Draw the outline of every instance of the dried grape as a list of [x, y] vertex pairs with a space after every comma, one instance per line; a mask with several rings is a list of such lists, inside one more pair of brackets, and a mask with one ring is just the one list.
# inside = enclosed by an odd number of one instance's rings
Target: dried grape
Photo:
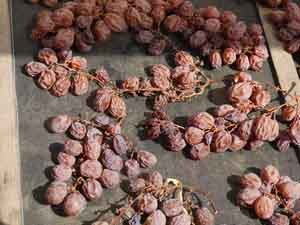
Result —
[[190, 225], [191, 223], [191, 216], [186, 213], [183, 213], [179, 215], [171, 218], [169, 224], [172, 225]]
[[262, 169], [260, 175], [263, 182], [263, 183], [268, 184], [274, 185], [275, 184], [279, 181], [280, 177], [280, 175], [278, 169], [271, 165], [269, 165]]
[[72, 89], [74, 94], [78, 96], [81, 95], [86, 94], [88, 92], [89, 84], [88, 78], [83, 74], [82, 73], [78, 73], [73, 77], [72, 84]]
[[131, 193], [135, 193], [140, 192], [146, 187], [146, 183], [144, 179], [140, 178], [138, 178], [136, 179], [130, 180], [129, 185], [129, 190]]
[[196, 225], [213, 225], [215, 220], [214, 216], [210, 211], [208, 208], [202, 207], [203, 208], [198, 208], [195, 212], [194, 216], [194, 220]]
[[152, 194], [148, 193], [147, 193], [142, 196], [142, 197], [139, 201], [137, 206], [139, 210], [143, 211], [144, 213], [149, 214], [153, 212], [157, 209], [158, 205], [158, 201], [157, 200]]
[[89, 179], [82, 185], [82, 189], [84, 196], [90, 200], [94, 200], [98, 199], [102, 196], [103, 190], [100, 183], [97, 180], [93, 179]]
[[85, 137], [87, 130], [86, 126], [81, 122], [79, 121], [73, 121], [70, 127], [69, 128], [69, 132], [72, 137], [79, 140], [83, 139]]
[[59, 152], [58, 157], [57, 155], [57, 160], [59, 164], [62, 164], [68, 167], [72, 167], [74, 165], [76, 160], [75, 157], [64, 152]]
[[122, 118], [126, 116], [126, 106], [124, 101], [121, 97], [117, 96], [112, 96], [109, 108], [108, 109], [109, 112], [113, 117], [118, 118]]
[[68, 130], [72, 123], [72, 118], [69, 116], [65, 114], [63, 114], [50, 118], [50, 119], [47, 124], [47, 127], [51, 132], [56, 133], [64, 133]]
[[151, 225], [166, 225], [166, 217], [162, 211], [160, 210], [156, 210], [152, 212], [147, 218], [145, 222], [146, 224]]
[[42, 72], [41, 73], [37, 81], [38, 85], [43, 89], [48, 90], [55, 84], [56, 80], [56, 74], [51, 70], [47, 69]]
[[123, 162], [122, 158], [115, 154], [112, 150], [108, 149], [105, 149], [102, 154], [101, 157], [101, 161], [104, 167], [108, 169], [116, 171], [120, 171], [123, 167]]
[[30, 77], [35, 77], [39, 75], [46, 70], [47, 70], [47, 66], [45, 64], [38, 62], [33, 61], [28, 63], [27, 63], [25, 67], [25, 68], [27, 75], [32, 76]]
[[177, 199], [170, 199], [165, 201], [164, 201], [161, 208], [164, 213], [167, 217], [173, 217], [178, 215], [183, 212], [184, 207], [181, 201]]
[[51, 174], [52, 178], [56, 181], [66, 181], [70, 179], [72, 175], [72, 169], [69, 167], [63, 164], [61, 164], [54, 166], [52, 169]]
[[272, 200], [265, 196], [261, 196], [263, 197], [259, 197], [255, 202], [254, 206], [255, 212], [258, 217], [262, 219], [268, 219], [273, 215], [274, 211], [274, 204]]
[[144, 168], [148, 168], [152, 167], [157, 163], [157, 159], [155, 155], [153, 153], [143, 150], [139, 150], [137, 153], [137, 161], [139, 162], [140, 166]]
[[127, 176], [131, 178], [134, 177], [136, 177], [140, 174], [141, 170], [140, 172], [140, 167], [138, 161], [137, 161], [133, 159], [129, 159], [124, 162], [124, 171]]
[[202, 143], [201, 143], [194, 145], [190, 150], [190, 157], [194, 160], [201, 160], [207, 157], [210, 153], [210, 146], [208, 144]]
[[204, 131], [198, 128], [194, 127], [188, 127], [185, 133], [185, 140], [186, 140], [188, 144], [192, 145], [196, 145], [200, 143], [202, 140], [204, 135]]
[[249, 173], [244, 175], [241, 177], [240, 183], [243, 188], [248, 188], [259, 189], [261, 187], [262, 183], [261, 179], [260, 178], [260, 177], [253, 173]]
[[68, 154], [74, 156], [78, 156], [83, 152], [83, 148], [80, 142], [75, 140], [70, 140], [72, 139], [65, 141], [63, 151]]
[[113, 189], [117, 187], [120, 183], [120, 176], [118, 172], [116, 171], [111, 170], [107, 169], [104, 169], [102, 174], [100, 180], [103, 186], [109, 189]]
[[67, 191], [67, 184], [63, 182], [55, 181], [51, 183], [50, 183], [45, 192], [45, 193], [44, 197], [47, 204], [56, 205], [58, 205], [62, 203], [68, 192]]
[[101, 164], [101, 163], [96, 160], [90, 160], [88, 159], [80, 164], [80, 174], [84, 177], [96, 179], [100, 178], [102, 173], [103, 168]]
[[253, 206], [253, 205], [258, 198], [262, 196], [262, 194], [259, 190], [251, 188], [245, 188], [240, 191], [237, 196], [237, 202], [240, 206], [249, 207]]
[[86, 200], [82, 194], [81, 195], [79, 191], [71, 193], [65, 198], [63, 205], [63, 208], [65, 215], [70, 216], [76, 216], [80, 214], [86, 207]]
[[55, 96], [59, 97], [64, 96], [68, 93], [71, 86], [71, 82], [69, 78], [70, 77], [60, 77], [62, 78], [58, 78], [54, 84], [51, 89], [51, 93]]
[[157, 187], [161, 187], [163, 184], [163, 178], [161, 174], [157, 171], [153, 171], [153, 172], [148, 173], [146, 178], [149, 183]]

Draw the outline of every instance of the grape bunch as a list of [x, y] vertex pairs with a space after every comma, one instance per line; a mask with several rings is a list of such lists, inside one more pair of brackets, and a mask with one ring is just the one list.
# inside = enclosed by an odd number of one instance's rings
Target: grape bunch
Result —
[[56, 53], [53, 49], [48, 48], [44, 48], [39, 51], [37, 57], [37, 61], [32, 61], [26, 64], [24, 69], [27, 75], [35, 80], [38, 86], [42, 89], [47, 90], [53, 95], [57, 97], [65, 96], [70, 92], [77, 96], [83, 95], [87, 93], [89, 89], [89, 81], [92, 80], [96, 81], [100, 85], [104, 85], [110, 82], [110, 78], [106, 70], [102, 67], [96, 69], [94, 73], [90, 74], [87, 67], [87, 61], [84, 57], [76, 56], [72, 56], [72, 50], [64, 50]]
[[300, 198], [300, 183], [292, 180], [290, 177], [281, 175], [276, 167], [269, 165], [260, 170], [260, 174], [250, 173], [244, 174], [240, 179], [240, 190], [236, 196], [237, 204], [243, 207], [253, 209], [257, 217], [263, 220], [267, 220], [269, 225], [287, 225], [291, 224], [294, 225], [299, 224], [300, 218], [300, 212], [293, 212], [294, 205]]
[[251, 69], [255, 71], [259, 71], [262, 69], [263, 63], [269, 57], [267, 48], [266, 47], [262, 27], [258, 24], [250, 24], [249, 26], [243, 21], [239, 21], [237, 16], [231, 11], [224, 11], [222, 12], [214, 6], [209, 6], [206, 8], [200, 8], [196, 9], [193, 15], [188, 21], [193, 25], [184, 31], [183, 35], [185, 40], [189, 42], [190, 47], [196, 50], [203, 56], [207, 56], [211, 66], [218, 69], [224, 65], [233, 65], [238, 71], [244, 71]]
[[58, 5], [58, 4], [60, 0], [27, 0], [28, 2], [32, 4], [36, 4], [40, 3], [45, 6], [48, 7], [52, 8]]
[[264, 84], [253, 80], [250, 74], [244, 72], [240, 72], [235, 75], [233, 79], [232, 83], [229, 87], [228, 95], [228, 99], [231, 105], [243, 112], [249, 113], [258, 109], [262, 109], [267, 106], [268, 106], [271, 101], [271, 95]]
[[[285, 152], [289, 149], [291, 145], [298, 146], [300, 145], [300, 109], [298, 103], [290, 104], [288, 103], [282, 107], [280, 117], [282, 121], [288, 124], [288, 127], [280, 132], [280, 135], [277, 141], [277, 147], [281, 152]], [[296, 96], [296, 100], [298, 101], [299, 96]]]
[[71, 138], [65, 141], [61, 150], [58, 154], [56, 160], [57, 164], [52, 168], [51, 173], [52, 180], [45, 193], [45, 199], [48, 204], [53, 205], [62, 205], [65, 216], [75, 216], [80, 214], [86, 208], [87, 201], [98, 200], [103, 194], [103, 188], [114, 189], [120, 184], [122, 178], [120, 172], [130, 178], [136, 177], [141, 173], [143, 168], [151, 168], [156, 164], [157, 160], [156, 155], [144, 150], [136, 150], [130, 141], [122, 134], [120, 123], [115, 122], [112, 118], [105, 115], [99, 115], [91, 120], [86, 120], [77, 118], [73, 118], [67, 115], [59, 115], [51, 118], [47, 122], [47, 127], [51, 132], [60, 134], [67, 133]]
[[182, 127], [169, 120], [165, 113], [159, 112], [154, 112], [151, 118], [145, 122], [145, 128], [148, 138], [154, 140], [155, 140], [162, 136], [164, 145], [169, 150], [175, 152], [179, 152], [183, 150], [187, 150], [191, 159], [196, 160], [201, 160], [209, 156], [210, 152], [221, 153], [225, 152], [229, 150], [234, 152], [242, 150], [244, 148], [251, 150], [257, 150], [263, 146], [266, 141], [273, 141], [279, 136], [279, 126], [278, 122], [267, 115], [261, 115], [253, 119], [249, 119], [246, 113], [244, 113], [233, 107], [225, 104], [216, 108], [214, 115], [212, 115], [206, 112], [198, 112], [188, 118], [186, 127]]
[[[198, 225], [214, 225], [216, 211], [211, 201], [210, 203], [214, 211], [213, 213], [208, 207], [200, 205], [200, 203], [191, 199], [192, 195], [201, 197], [198, 192], [190, 190], [190, 188], [184, 188], [183, 184], [179, 180], [171, 178], [164, 179], [162, 175], [157, 171], [153, 171], [134, 179], [131, 179], [128, 186], [130, 199], [128, 204], [119, 209], [120, 214], [118, 214], [119, 217], [124, 218], [123, 214], [128, 216], [122, 222], [131, 225], [143, 224], [154, 225], [189, 225], [193, 224]], [[110, 224], [104, 221], [98, 221], [92, 224], [95, 225]]]
[[[270, 107], [271, 95], [267, 85], [253, 80], [250, 74], [244, 72], [240, 72], [232, 77], [231, 84], [227, 87], [228, 91], [228, 99], [231, 104], [225, 104], [217, 106], [211, 114], [207, 112], [199, 112], [187, 118], [185, 126], [181, 126], [173, 122], [165, 112], [161, 110], [154, 111], [150, 117], [144, 123], [145, 132], [148, 139], [155, 140], [161, 138], [163, 145], [169, 150], [175, 152], [179, 152], [183, 150], [187, 150], [191, 159], [196, 160], [201, 160], [207, 157], [211, 152], [222, 153], [228, 150], [235, 152], [245, 148], [251, 150], [258, 150], [267, 142], [271, 142], [276, 141], [279, 151], [287, 151], [292, 143], [299, 147], [300, 139], [300, 131], [299, 108], [297, 103], [292, 104], [288, 102], [282, 105]], [[291, 123], [286, 130], [280, 131], [278, 113], [281, 109], [281, 120]], [[298, 99], [296, 95], [292, 97]]]
[[[65, 50], [74, 47], [82, 52], [89, 52], [94, 44], [108, 41], [114, 33], [126, 32], [130, 30], [138, 43], [147, 47], [147, 52], [151, 55], [157, 56], [163, 54], [166, 49], [177, 49], [175, 45], [167, 35], [174, 33], [180, 33], [189, 44], [191, 48], [196, 49], [199, 54], [203, 56], [209, 56], [210, 65], [214, 68], [218, 68], [224, 65], [234, 65], [237, 69], [242, 71], [250, 69], [257, 71], [261, 69], [264, 61], [268, 58], [262, 27], [258, 24], [252, 24], [248, 26], [243, 21], [239, 21], [237, 16], [232, 11], [226, 11], [222, 12], [214, 6], [209, 6], [205, 8], [195, 8], [192, 2], [187, 0], [175, 0], [171, 1], [161, 0], [157, 1], [139, 0], [110, 0], [106, 1], [86, 0], [73, 0], [65, 3], [60, 7], [52, 11], [48, 10], [42, 10], [37, 14], [34, 28], [31, 35], [33, 40], [40, 41], [42, 46], [58, 50]], [[256, 53], [263, 49], [264, 54]]]
[[[202, 95], [206, 88], [211, 84], [211, 80], [205, 76], [203, 72], [199, 68], [198, 62], [192, 57], [192, 55], [185, 51], [177, 51], [174, 56], [175, 67], [171, 68], [163, 64], [154, 64], [149, 69], [149, 78], [140, 78], [136, 76], [130, 76], [124, 80], [121, 81], [117, 91], [121, 94], [128, 94], [134, 96], [138, 95], [151, 97], [153, 101], [153, 109], [163, 109], [168, 103], [187, 100], [195, 96]], [[104, 110], [97, 110], [99, 104], [97, 100], [95, 110], [99, 112]], [[102, 94], [101, 90], [98, 91]]]
[[272, 11], [269, 16], [271, 21], [274, 25], [276, 27], [277, 35], [277, 36], [281, 42], [282, 41], [285, 47], [286, 51], [292, 54], [297, 53], [300, 47], [300, 8], [298, 4], [292, 1], [286, 1], [281, 8], [272, 10]]
[[271, 8], [276, 8], [282, 6], [286, 6], [286, 4], [291, 0], [261, 0], [261, 2]]

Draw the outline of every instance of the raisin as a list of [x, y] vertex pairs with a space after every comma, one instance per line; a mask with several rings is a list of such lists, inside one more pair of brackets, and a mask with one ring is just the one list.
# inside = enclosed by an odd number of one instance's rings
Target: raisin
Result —
[[247, 207], [252, 207], [255, 202], [262, 194], [259, 190], [251, 188], [245, 188], [240, 191], [237, 196], [237, 202], [240, 206]]
[[100, 179], [103, 186], [109, 189], [113, 189], [117, 187], [120, 183], [120, 176], [118, 172], [116, 171], [111, 170], [107, 169], [104, 169]]
[[70, 116], [63, 114], [64, 115], [60, 115], [50, 118], [47, 122], [47, 127], [51, 132], [56, 133], [64, 133], [68, 130], [72, 123], [72, 118]]
[[186, 140], [188, 144], [192, 145], [196, 145], [200, 143], [201, 143], [202, 140], [204, 135], [204, 131], [198, 128], [194, 127], [188, 127], [185, 133], [185, 140]]
[[152, 194], [148, 193], [147, 193], [143, 195], [141, 199], [140, 198], [137, 204], [138, 210], [142, 211], [147, 214], [149, 214], [153, 212], [157, 209], [158, 205], [158, 201], [157, 200]]
[[163, 184], [163, 178], [161, 174], [157, 171], [153, 171], [153, 172], [148, 173], [146, 178], [148, 182], [152, 185], [156, 186], [157, 187], [161, 187]]
[[215, 220], [214, 216], [210, 211], [208, 208], [202, 207], [196, 210], [194, 214], [194, 220], [196, 225], [213, 225]]
[[55, 83], [56, 81], [56, 74], [51, 70], [47, 69], [42, 72], [41, 73], [37, 81], [38, 85], [43, 89], [49, 90]]
[[80, 169], [80, 174], [85, 177], [96, 179], [100, 178], [102, 173], [103, 168], [102, 167], [101, 163], [96, 160], [87, 160], [82, 163], [81, 162]]
[[28, 75], [32, 77], [35, 77], [39, 75], [46, 70], [47, 70], [47, 66], [44, 64], [39, 62], [35, 62], [33, 61], [28, 63], [27, 63], [25, 67], [25, 70], [27, 74]]
[[145, 222], [146, 224], [151, 225], [165, 225], [166, 223], [166, 217], [162, 211], [160, 210], [156, 210], [152, 212], [147, 218]]
[[56, 205], [58, 205], [62, 203], [68, 192], [67, 191], [67, 184], [63, 182], [55, 181], [51, 183], [50, 183], [45, 192], [44, 197], [47, 204]]
[[241, 177], [240, 183], [243, 188], [248, 188], [259, 189], [262, 184], [262, 183], [261, 179], [255, 174], [253, 173], [249, 173], [244, 175]]
[[255, 202], [254, 207], [256, 215], [261, 219], [270, 219], [274, 212], [274, 205], [273, 201], [269, 198], [265, 196], [260, 196]]
[[123, 162], [122, 158], [115, 154], [112, 150], [108, 149], [105, 149], [102, 154], [101, 157], [101, 161], [104, 167], [106, 167], [108, 169], [116, 171], [120, 171], [123, 167]]
[[260, 175], [263, 182], [263, 183], [268, 184], [274, 185], [275, 184], [279, 181], [280, 177], [280, 175], [278, 169], [271, 165], [269, 165], [262, 169]]
[[103, 190], [101, 185], [97, 180], [93, 179], [89, 179], [85, 181], [85, 182], [82, 186], [82, 190], [85, 197], [90, 200], [94, 200], [98, 199], [102, 196]]
[[51, 89], [51, 94], [58, 97], [64, 96], [68, 93], [71, 86], [71, 82], [68, 76], [64, 77], [58, 78], [54, 84]]
[[137, 179], [130, 180], [129, 184], [129, 188], [128, 186], [130, 192], [133, 193], [141, 192], [146, 186], [145, 180], [141, 178], [137, 178]]
[[126, 106], [124, 100], [120, 97], [115, 95], [113, 96], [112, 96], [109, 108], [108, 107], [109, 114], [116, 118], [122, 118], [126, 116]]
[[81, 122], [79, 121], [74, 121], [71, 125], [69, 129], [69, 132], [72, 137], [79, 140], [83, 139], [85, 137], [87, 130], [86, 126]]
[[204, 143], [200, 143], [195, 145], [190, 149], [190, 155], [191, 159], [196, 160], [204, 160], [202, 159], [207, 158], [210, 153], [210, 146]]
[[161, 208], [164, 213], [167, 217], [173, 217], [178, 215], [182, 213], [184, 208], [182, 202], [180, 200], [176, 199], [168, 199], [170, 200], [166, 200], [162, 203], [162, 207]]
[[57, 160], [59, 164], [62, 164], [68, 167], [72, 167], [74, 165], [76, 160], [75, 157], [64, 152], [59, 152], [58, 157], [57, 155]]
[[109, 88], [102, 88], [104, 89], [99, 89], [96, 93], [95, 97], [93, 99], [93, 109], [98, 112], [102, 112], [106, 111], [109, 107], [110, 106], [113, 94], [113, 90]]
[[144, 168], [148, 168], [152, 167], [157, 163], [157, 159], [155, 155], [153, 153], [143, 150], [141, 150], [137, 152], [137, 161], [139, 162], [140, 166]]
[[124, 162], [124, 172], [127, 176], [131, 178], [134, 177], [136, 177], [140, 174], [141, 170], [140, 172], [140, 167], [138, 161], [137, 161], [133, 159], [129, 159]]
[[65, 215], [70, 216], [76, 216], [80, 214], [86, 207], [87, 202], [83, 195], [78, 192], [79, 191], [71, 193], [65, 198], [63, 205], [63, 208]]
[[119, 155], [121, 155], [126, 154], [129, 149], [128, 143], [126, 139], [121, 135], [117, 135], [113, 137], [113, 147], [115, 152]]
[[52, 178], [56, 181], [66, 181], [70, 179], [72, 175], [72, 169], [69, 167], [63, 164], [58, 164], [60, 165], [57, 165], [53, 167], [51, 172]]

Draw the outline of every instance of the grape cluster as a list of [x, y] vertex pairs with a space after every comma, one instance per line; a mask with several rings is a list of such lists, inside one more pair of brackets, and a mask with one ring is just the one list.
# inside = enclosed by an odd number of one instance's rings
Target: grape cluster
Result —
[[[131, 197], [131, 205], [125, 206], [119, 211], [131, 216], [122, 221], [130, 225], [143, 224], [142, 221], [146, 224], [151, 225], [189, 225], [193, 224], [198, 225], [213, 225], [215, 220], [215, 215], [206, 207], [200, 206], [199, 202], [195, 202], [187, 197], [192, 194], [197, 194], [196, 192], [188, 191], [184, 192], [183, 187], [181, 182], [175, 179], [168, 178], [164, 179], [162, 175], [157, 171], [153, 171], [145, 174], [144, 175], [129, 181], [129, 194]], [[108, 222], [98, 221], [92, 225], [105, 224]], [[122, 218], [122, 214], [118, 216]]]
[[292, 54], [297, 53], [300, 47], [300, 8], [298, 4], [292, 1], [285, 1], [282, 7], [282, 8], [272, 10], [270, 14], [270, 19], [276, 28], [278, 38], [284, 43], [286, 51]]
[[264, 84], [253, 80], [250, 74], [244, 72], [240, 72], [234, 76], [233, 81], [229, 88], [228, 95], [228, 99], [231, 104], [236, 108], [243, 112], [248, 113], [259, 108], [263, 108], [267, 106], [271, 101], [271, 94], [267, 89]]
[[252, 24], [248, 26], [243, 21], [239, 21], [237, 16], [232, 11], [224, 11], [222, 12], [214, 6], [209, 6], [206, 8], [195, 9], [194, 14], [189, 19], [191, 26], [184, 31], [184, 37], [189, 43], [191, 48], [196, 49], [203, 56], [208, 56], [209, 61], [212, 68], [219, 68], [223, 65], [234, 65], [237, 70], [244, 71], [251, 69], [255, 71], [261, 70], [263, 63], [268, 57], [268, 51], [265, 44], [262, 27], [258, 24]]
[[281, 6], [285, 6], [290, 0], [261, 0], [261, 2], [271, 8], [276, 8]]
[[260, 170], [260, 175], [253, 173], [244, 174], [240, 179], [240, 187], [241, 189], [238, 193], [236, 199], [239, 206], [253, 209], [258, 219], [267, 220], [270, 225], [287, 225], [291, 224], [294, 225], [299, 224], [300, 219], [299, 212], [293, 212], [292, 209], [294, 208], [295, 204], [300, 198], [300, 183], [292, 180], [289, 176], [281, 176], [277, 168], [271, 165], [269, 165]]
[[[300, 111], [298, 103], [293, 103], [295, 104], [287, 104], [282, 107], [280, 117], [282, 121], [288, 124], [288, 128], [284, 130], [282, 130], [279, 137], [277, 141], [277, 145], [278, 149], [282, 152], [286, 152], [292, 144], [296, 146], [300, 146]], [[299, 96], [296, 96], [296, 100], [298, 101]]]
[[[183, 150], [187, 150], [192, 160], [200, 160], [206, 158], [211, 152], [222, 153], [228, 150], [235, 152], [245, 148], [251, 150], [257, 150], [265, 144], [263, 143], [276, 141], [279, 151], [287, 151], [291, 143], [299, 147], [300, 135], [299, 109], [296, 104], [293, 105], [288, 103], [270, 108], [271, 95], [266, 85], [253, 80], [250, 74], [244, 72], [240, 72], [234, 76], [228, 89], [228, 99], [231, 104], [225, 104], [217, 106], [211, 114], [207, 112], [199, 112], [187, 118], [186, 124], [184, 127], [174, 123], [164, 111], [156, 111], [146, 120], [144, 124], [146, 136], [150, 139], [155, 140], [162, 138], [164, 146], [171, 151], [178, 152]], [[290, 122], [289, 128], [283, 131], [280, 131], [277, 112], [281, 109], [281, 119]]]
[[[129, 76], [127, 79], [123, 80], [118, 88], [118, 92], [128, 94], [135, 96], [139, 95], [144, 96], [151, 96], [153, 100], [153, 109], [162, 109], [169, 103], [179, 101], [184, 101], [195, 96], [203, 94], [205, 88], [211, 84], [211, 80], [202, 73], [192, 55], [185, 51], [177, 51], [174, 56], [175, 67], [171, 68], [163, 64], [154, 64], [149, 69], [149, 78], [140, 78], [136, 76]], [[95, 105], [98, 105], [97, 101]], [[97, 106], [94, 108], [97, 109]]]
[[120, 172], [130, 178], [136, 177], [142, 172], [142, 168], [151, 168], [156, 164], [157, 160], [156, 155], [144, 150], [135, 150], [130, 141], [122, 134], [120, 124], [114, 121], [112, 118], [105, 115], [98, 115], [90, 121], [77, 118], [73, 118], [67, 115], [59, 115], [52, 118], [47, 121], [47, 128], [54, 133], [67, 133], [71, 138], [65, 141], [62, 150], [58, 153], [56, 161], [58, 164], [54, 166], [51, 171], [52, 182], [48, 187], [45, 193], [45, 199], [48, 204], [53, 205], [62, 205], [66, 216], [75, 216], [81, 213], [86, 206], [88, 200], [95, 200], [101, 198], [103, 192], [103, 188], [114, 189], [120, 184], [121, 178]]
[[40, 3], [45, 6], [47, 7], [51, 7], [52, 8], [56, 6], [58, 5], [56, 4], [58, 4], [60, 0], [27, 0], [28, 2], [32, 4], [36, 4]]
[[[218, 68], [224, 65], [230, 65], [235, 64], [236, 68], [243, 71], [251, 68], [256, 71], [261, 69], [264, 61], [268, 58], [268, 52], [266, 47], [262, 27], [258, 24], [252, 24], [248, 26], [243, 21], [239, 21], [237, 16], [232, 11], [226, 11], [222, 12], [214, 6], [209, 6], [206, 8], [195, 8], [192, 2], [187, 0], [166, 1], [166, 0], [155, 1], [141, 0], [109, 0], [105, 2], [93, 0], [75, 0], [64, 3], [63, 6], [52, 11], [44, 10], [38, 13], [36, 17], [35, 27], [32, 31], [31, 35], [33, 39], [41, 42], [44, 47], [60, 50], [69, 49], [74, 46], [81, 52], [86, 52], [90, 51], [95, 43], [102, 43], [109, 40], [113, 33], [127, 32], [130, 29], [134, 34], [135, 40], [140, 44], [145, 45], [149, 54], [155, 56], [160, 55], [166, 50], [170, 48], [175, 47], [170, 38], [161, 32], [160, 27], [166, 34], [175, 33], [180, 33], [189, 44], [191, 48], [195, 49], [203, 56], [209, 56], [210, 65], [214, 68]], [[256, 54], [262, 50], [264, 54]]]
[[[37, 61], [32, 61], [26, 64], [24, 69], [27, 75], [33, 78], [41, 89], [47, 90], [53, 95], [57, 97], [65, 96], [71, 91], [75, 96], [83, 95], [87, 93], [89, 89], [89, 80], [97, 80], [98, 83], [102, 85], [109, 81], [110, 79], [107, 73], [103, 67], [95, 71], [93, 75], [89, 74], [87, 70], [87, 61], [84, 57], [76, 56], [72, 56], [72, 50], [64, 50], [56, 53], [53, 49], [47, 48], [43, 48], [38, 52]], [[104, 75], [105, 80], [102, 79]]]

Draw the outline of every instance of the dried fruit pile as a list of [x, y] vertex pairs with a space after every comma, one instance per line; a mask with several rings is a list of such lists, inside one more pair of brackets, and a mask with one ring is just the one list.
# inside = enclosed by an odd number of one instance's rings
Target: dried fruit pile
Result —
[[271, 165], [269, 165], [260, 170], [260, 176], [254, 173], [248, 173], [242, 176], [240, 180], [240, 185], [241, 189], [237, 196], [237, 202], [240, 206], [253, 209], [257, 217], [264, 220], [268, 220], [270, 225], [288, 225], [290, 224], [295, 225], [300, 223], [300, 212], [294, 212], [293, 209], [296, 203], [300, 198], [300, 183], [292, 180], [289, 176], [281, 176], [277, 168]]
[[[278, 146], [281, 151], [286, 151], [291, 143], [299, 146], [300, 128], [298, 104], [292, 105], [288, 103], [270, 108], [269, 105], [271, 99], [271, 95], [263, 84], [252, 80], [252, 76], [244, 72], [240, 72], [233, 77], [233, 81], [228, 91], [228, 97], [232, 104], [226, 104], [218, 106], [214, 111], [212, 115], [206, 112], [200, 112], [193, 115], [188, 118], [185, 127], [180, 126], [171, 121], [167, 114], [162, 111], [155, 111], [150, 118], [144, 122], [146, 136], [150, 139], [155, 140], [161, 138], [166, 148], [171, 151], [178, 152], [189, 146], [188, 151], [191, 158], [195, 160], [200, 160], [206, 158], [211, 151], [221, 153], [228, 150], [233, 151], [238, 151], [245, 148], [252, 150], [256, 150], [263, 146], [265, 142], [271, 142], [277, 140]], [[282, 107], [282, 117], [286, 120], [293, 120], [288, 130], [280, 133], [279, 124], [276, 118], [276, 114]]]
[[293, 54], [294, 53], [298, 52], [298, 51], [300, 47], [300, 8], [298, 4], [292, 1], [286, 1], [282, 8], [277, 9], [272, 11], [270, 15], [270, 19], [276, 28], [277, 32], [278, 31], [277, 35], [280, 40], [284, 43], [286, 51]]
[[45, 193], [45, 199], [48, 204], [53, 205], [61, 205], [66, 216], [75, 216], [81, 213], [86, 207], [87, 201], [99, 199], [103, 193], [103, 188], [114, 189], [120, 184], [121, 178], [121, 172], [129, 178], [133, 178], [138, 176], [142, 172], [142, 168], [151, 168], [156, 164], [157, 160], [156, 155], [144, 150], [136, 150], [125, 136], [121, 132], [121, 126], [108, 116], [102, 115], [97, 116], [91, 121], [71, 117], [67, 115], [59, 115], [50, 119], [47, 123], [48, 130], [55, 133], [67, 133], [71, 138], [66, 140], [61, 150], [57, 156], [56, 165], [52, 168], [51, 173], [52, 180]]
[[[79, 51], [86, 52], [90, 51], [95, 43], [103, 43], [111, 38], [112, 33], [126, 32], [129, 30], [133, 32], [138, 43], [145, 45], [149, 54], [154, 55], [161, 55], [165, 50], [175, 46], [166, 34], [175, 33], [181, 33], [185, 40], [189, 42], [190, 47], [196, 50], [203, 56], [208, 56], [212, 67], [218, 68], [224, 65], [230, 65], [235, 64], [236, 68], [243, 71], [251, 68], [256, 71], [261, 69], [264, 61], [268, 58], [268, 54], [256, 54], [262, 49], [267, 53], [262, 27], [258, 24], [252, 24], [248, 27], [244, 21], [239, 21], [237, 17], [233, 12], [229, 11], [220, 12], [215, 6], [209, 6], [206, 8], [195, 8], [192, 2], [187, 0], [175, 0], [169, 1], [161, 0], [157, 1], [139, 0], [110, 0], [106, 1], [86, 0], [77, 0], [64, 3], [63, 6], [52, 11], [44, 10], [39, 12], [36, 17], [35, 25], [31, 35], [34, 40], [40, 41], [43, 46], [57, 50], [66, 50], [75, 46]], [[162, 28], [164, 35], [160, 30], [162, 24]]]
[[214, 211], [213, 213], [207, 208], [203, 206], [200, 197], [206, 197], [207, 193], [199, 193], [191, 188], [184, 186], [179, 180], [168, 178], [164, 181], [162, 176], [159, 172], [154, 171], [136, 179], [131, 180], [129, 183], [129, 187], [130, 195], [125, 206], [119, 209], [116, 217], [112, 218], [111, 224], [100, 220], [92, 224], [95, 225], [120, 224], [124, 223], [131, 225], [143, 224], [152, 225], [189, 225], [193, 224], [198, 225], [213, 225], [214, 223], [216, 211], [212, 202], [208, 198], [208, 204], [210, 204]]

